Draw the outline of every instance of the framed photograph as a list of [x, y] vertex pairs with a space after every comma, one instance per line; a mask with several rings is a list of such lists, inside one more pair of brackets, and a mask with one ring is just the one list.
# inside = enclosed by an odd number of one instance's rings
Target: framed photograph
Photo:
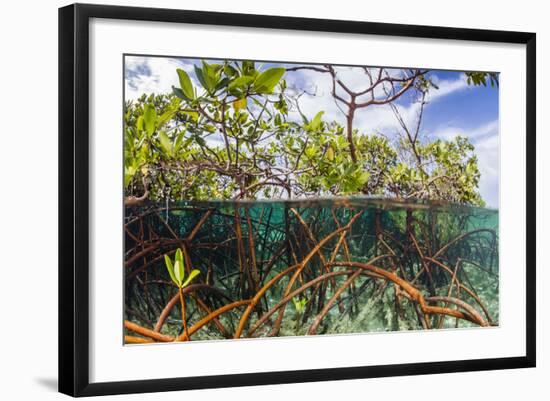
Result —
[[535, 34], [531, 33], [223, 13], [77, 4], [59, 9], [59, 391], [74, 396], [83, 396], [531, 367], [535, 366]]

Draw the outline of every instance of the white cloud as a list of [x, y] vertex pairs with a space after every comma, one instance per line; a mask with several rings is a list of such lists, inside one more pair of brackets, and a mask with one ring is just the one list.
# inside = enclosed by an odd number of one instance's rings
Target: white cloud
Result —
[[[160, 93], [172, 93], [172, 85], [179, 86], [179, 81], [176, 69], [181, 68], [191, 73], [193, 67], [191, 63], [187, 63], [182, 60], [171, 58], [157, 57], [126, 56], [125, 63], [125, 94], [126, 100], [131, 100], [139, 97], [143, 94]], [[192, 78], [194, 85], [197, 83]]]
[[[295, 72], [287, 73], [285, 77], [291, 86], [295, 84], [309, 93], [315, 93], [317, 96], [303, 95], [300, 99], [300, 106], [303, 113], [310, 118], [319, 110], [325, 110], [324, 120], [337, 121], [345, 125], [345, 116], [338, 107], [331, 94], [332, 82], [330, 74], [306, 70], [301, 70]], [[402, 129], [389, 105], [374, 105], [356, 110], [354, 122], [354, 127], [363, 133], [382, 132], [394, 134]], [[441, 80], [435, 79], [438, 89], [433, 88], [429, 93], [426, 99], [428, 103], [424, 109], [429, 109], [431, 104], [445, 97], [468, 88], [465, 76], [461, 76], [454, 80]], [[355, 67], [336, 67], [337, 74], [344, 84], [354, 91], [359, 91], [367, 88], [370, 82], [363, 69]], [[421, 103], [410, 101], [406, 105], [395, 103], [403, 119], [408, 126], [415, 126]], [[385, 95], [381, 86], [375, 94], [377, 98]], [[347, 97], [341, 88], [337, 94]], [[410, 100], [410, 95], [405, 93], [406, 98]], [[340, 105], [346, 112], [345, 105]]]
[[[288, 86], [293, 91], [296, 87], [297, 92], [301, 90], [307, 92], [299, 98], [299, 104], [301, 112], [308, 118], [312, 118], [319, 111], [324, 111], [323, 119], [327, 121], [338, 121], [341, 123], [345, 122], [344, 116], [336, 105], [331, 93], [331, 79], [329, 74], [312, 71], [299, 70], [294, 72], [287, 72], [285, 76]], [[299, 114], [296, 112], [291, 114], [291, 117], [299, 119]]]
[[432, 102], [440, 98], [447, 96], [451, 94], [471, 88], [468, 84], [464, 74], [461, 74], [461, 76], [454, 80], [439, 80], [435, 78], [433, 80], [439, 89], [435, 90], [431, 90], [427, 99], [428, 102]]
[[[369, 107], [358, 111], [356, 124], [357, 128], [367, 131], [391, 131], [390, 132], [402, 131], [389, 105], [382, 105]], [[428, 93], [426, 100], [425, 110], [428, 110], [431, 104], [445, 97], [460, 91], [464, 90], [468, 87], [464, 76], [461, 76], [454, 80], [441, 80], [437, 82], [438, 89], [432, 88]], [[405, 123], [409, 127], [415, 127], [421, 106], [419, 102], [410, 101], [405, 105], [398, 103], [394, 103]]]
[[478, 141], [489, 136], [498, 135], [498, 120], [494, 120], [487, 123], [481, 125], [472, 129], [466, 129], [456, 126], [446, 126], [438, 128], [434, 133], [435, 137], [447, 140], [453, 139], [457, 136], [464, 136], [468, 137], [471, 141]]

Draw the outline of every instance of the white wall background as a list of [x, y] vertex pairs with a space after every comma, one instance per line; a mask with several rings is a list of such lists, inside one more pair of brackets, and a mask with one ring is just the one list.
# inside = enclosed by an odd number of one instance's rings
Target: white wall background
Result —
[[[0, 398], [5, 399], [51, 400], [65, 397], [56, 393], [57, 357], [57, 8], [68, 3], [56, 0], [42, 1], [28, 0], [3, 4], [0, 20], [0, 212]], [[512, 2], [461, 0], [457, 2], [394, 0], [390, 2], [361, 2], [353, 0], [299, 2], [295, 0], [259, 1], [242, 1], [210, 0], [206, 2], [190, 2], [170, 0], [150, 1], [125, 1], [105, 0], [113, 4], [178, 8], [309, 17], [531, 31], [537, 32], [538, 106], [538, 255], [538, 367], [533, 369], [391, 378], [196, 391], [190, 392], [123, 396], [127, 399], [174, 400], [183, 398], [206, 400], [272, 400], [310, 398], [325, 400], [385, 397], [389, 399], [406, 398], [410, 400], [512, 399], [516, 398], [546, 399], [550, 374], [546, 326], [550, 299], [544, 292], [544, 281], [550, 277], [543, 267], [550, 254], [544, 226], [550, 226], [550, 214], [543, 209], [550, 192], [543, 177], [550, 175], [550, 162], [546, 156], [550, 141], [545, 134], [550, 122], [544, 112], [550, 107], [550, 81], [544, 78], [550, 52], [550, 26], [547, 21], [548, 12], [541, 1], [527, 0]]]

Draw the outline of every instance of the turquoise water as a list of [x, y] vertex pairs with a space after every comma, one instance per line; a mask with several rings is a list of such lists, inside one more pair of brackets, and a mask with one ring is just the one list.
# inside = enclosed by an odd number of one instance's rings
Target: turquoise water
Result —
[[[300, 201], [261, 201], [239, 202], [224, 201], [151, 204], [136, 208], [127, 208], [125, 215], [125, 320], [175, 338], [182, 333], [181, 305], [175, 301], [162, 325], [158, 325], [160, 316], [177, 293], [177, 289], [171, 282], [164, 263], [164, 254], [173, 255], [177, 247], [184, 250], [187, 269], [200, 269], [192, 290], [185, 294], [187, 325], [192, 328], [191, 340], [298, 335], [360, 333], [388, 331], [498, 326], [499, 309], [498, 211], [439, 202], [411, 202], [366, 198], [349, 198]], [[205, 323], [210, 315], [240, 301], [244, 303], [227, 310]], [[137, 336], [127, 328], [126, 335]]]

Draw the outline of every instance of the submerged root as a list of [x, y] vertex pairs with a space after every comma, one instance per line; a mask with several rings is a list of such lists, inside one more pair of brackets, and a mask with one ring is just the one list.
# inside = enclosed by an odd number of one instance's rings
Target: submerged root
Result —
[[[290, 208], [285, 221], [274, 224], [273, 211], [256, 213], [250, 210], [228, 212], [219, 210], [173, 209], [169, 222], [156, 210], [146, 210], [128, 220], [125, 226], [126, 238], [125, 268], [126, 304], [133, 320], [125, 320], [125, 344], [137, 344], [215, 338], [233, 338], [298, 334], [320, 334], [338, 330], [338, 321], [344, 319], [351, 322], [366, 308], [372, 309], [369, 316], [379, 322], [383, 330], [447, 328], [472, 325], [484, 327], [496, 324], [498, 317], [490, 314], [496, 310], [488, 302], [487, 288], [498, 288], [498, 254], [491, 247], [488, 259], [479, 251], [490, 246], [498, 249], [496, 230], [489, 228], [477, 228], [469, 231], [458, 225], [454, 236], [447, 221], [433, 225], [428, 229], [415, 218], [407, 217], [406, 224], [389, 220], [380, 211], [374, 215], [348, 207], [327, 211], [321, 210], [315, 214]], [[185, 250], [186, 266], [199, 269], [201, 273], [194, 284], [182, 289], [188, 325], [186, 332], [179, 332], [178, 307], [180, 294], [173, 291], [163, 263], [164, 255], [172, 255], [179, 247]], [[438, 238], [428, 234], [439, 229]]]

